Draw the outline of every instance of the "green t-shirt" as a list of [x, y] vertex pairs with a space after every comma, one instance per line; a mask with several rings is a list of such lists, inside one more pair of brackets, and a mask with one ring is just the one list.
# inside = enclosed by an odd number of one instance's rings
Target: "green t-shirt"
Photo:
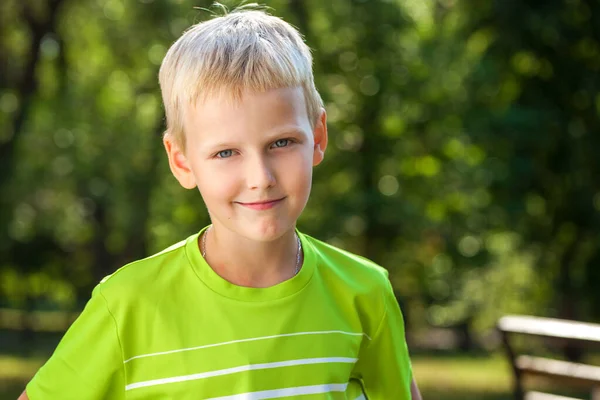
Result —
[[330, 399], [409, 400], [412, 374], [404, 333], [403, 319], [385, 270], [365, 259], [338, 249], [300, 233], [304, 254], [304, 265], [295, 277], [269, 288], [252, 288], [233, 285], [216, 274], [206, 263], [199, 252], [198, 233], [186, 240], [148, 258], [129, 264], [103, 280], [95, 289], [83, 312], [70, 328], [47, 363], [42, 367], [26, 388], [31, 400], [146, 399], [273, 399], [277, 398]]

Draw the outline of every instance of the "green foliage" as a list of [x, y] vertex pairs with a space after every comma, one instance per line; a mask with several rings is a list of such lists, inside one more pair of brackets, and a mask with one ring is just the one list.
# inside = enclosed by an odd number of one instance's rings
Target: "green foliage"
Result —
[[[415, 329], [431, 326], [466, 326], [485, 332], [503, 312], [520, 312], [590, 320], [600, 317], [599, 271], [600, 167], [595, 151], [599, 147], [600, 101], [598, 77], [600, 54], [597, 1], [496, 1], [475, 3], [457, 0], [415, 1], [268, 1], [271, 11], [298, 26], [314, 51], [316, 80], [327, 107], [331, 142], [325, 163], [317, 168], [311, 200], [298, 225], [308, 233], [368, 257], [387, 267], [410, 325]], [[0, 306], [32, 308], [74, 308], [86, 299], [97, 281], [125, 263], [157, 251], [189, 235], [209, 221], [199, 194], [182, 190], [170, 175], [160, 138], [164, 122], [156, 71], [168, 46], [190, 25], [208, 17], [209, 1], [166, 0], [26, 1], [6, 0], [0, 6], [0, 54], [12, 62], [0, 64]]]

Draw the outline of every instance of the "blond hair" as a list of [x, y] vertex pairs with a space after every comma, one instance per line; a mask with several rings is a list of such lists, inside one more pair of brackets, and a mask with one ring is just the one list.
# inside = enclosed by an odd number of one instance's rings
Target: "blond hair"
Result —
[[302, 87], [309, 119], [313, 128], [320, 114], [323, 103], [314, 83], [311, 52], [296, 29], [286, 22], [261, 10], [241, 6], [232, 12], [192, 26], [169, 49], [160, 67], [159, 80], [166, 114], [167, 126], [166, 135], [171, 135], [179, 145], [185, 148], [185, 136], [183, 126], [185, 109], [210, 95], [223, 92], [239, 100], [245, 91], [261, 92], [284, 87]]

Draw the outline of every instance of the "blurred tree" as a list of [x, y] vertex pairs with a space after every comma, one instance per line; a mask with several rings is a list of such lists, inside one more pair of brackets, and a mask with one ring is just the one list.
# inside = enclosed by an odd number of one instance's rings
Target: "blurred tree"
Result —
[[600, 165], [596, 150], [600, 144], [600, 119], [600, 105], [598, 72], [600, 68], [600, 4], [596, 1], [542, 1], [493, 1], [479, 9], [470, 8], [474, 21], [465, 28], [469, 31], [486, 29], [494, 39], [468, 84], [473, 94], [473, 106], [468, 114], [469, 132], [494, 158], [488, 161], [504, 165], [503, 176], [497, 176], [491, 188], [497, 213], [501, 215], [495, 227], [510, 226], [522, 235], [524, 246], [535, 250], [538, 256], [539, 277], [550, 280], [555, 291], [550, 298], [551, 313], [565, 318], [588, 319], [600, 317], [598, 288], [600, 279], [596, 266], [599, 261], [600, 208], [598, 180]]

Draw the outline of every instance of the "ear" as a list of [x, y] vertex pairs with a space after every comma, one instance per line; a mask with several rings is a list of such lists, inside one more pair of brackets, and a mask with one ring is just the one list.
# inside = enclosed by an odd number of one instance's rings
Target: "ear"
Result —
[[183, 188], [192, 189], [196, 187], [195, 178], [191, 169], [189, 163], [185, 154], [182, 150], [180, 146], [172, 135], [168, 133], [166, 133], [163, 138], [163, 143], [168, 156], [169, 164], [171, 171]]
[[314, 136], [313, 166], [316, 166], [320, 164], [324, 158], [325, 151], [327, 147], [328, 141], [327, 122], [327, 118], [325, 109], [321, 108], [321, 113], [318, 119], [313, 132]]

